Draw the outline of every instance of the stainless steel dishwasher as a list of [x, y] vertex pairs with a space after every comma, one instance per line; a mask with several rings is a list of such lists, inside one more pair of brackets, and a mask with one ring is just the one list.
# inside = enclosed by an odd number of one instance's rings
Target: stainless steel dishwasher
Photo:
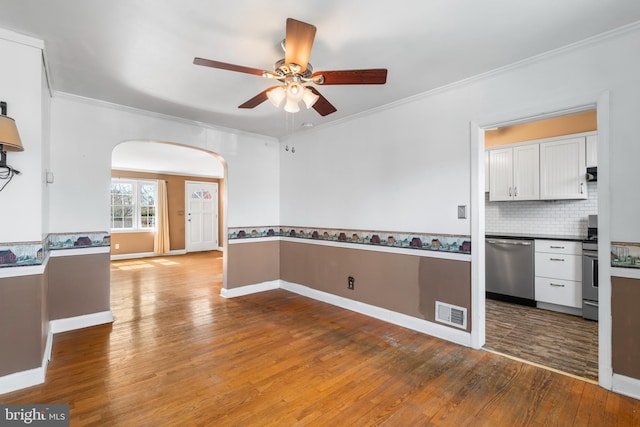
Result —
[[486, 238], [485, 253], [485, 280], [487, 297], [529, 305], [535, 305], [534, 284], [534, 240], [495, 238]]

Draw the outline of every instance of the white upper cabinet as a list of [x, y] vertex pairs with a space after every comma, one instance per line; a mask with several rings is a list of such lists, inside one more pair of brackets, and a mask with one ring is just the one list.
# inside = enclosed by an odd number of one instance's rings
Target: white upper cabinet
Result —
[[585, 137], [575, 137], [549, 142], [540, 143], [540, 199], [545, 200], [572, 199], [587, 199]]
[[538, 144], [531, 144], [513, 148], [514, 168], [514, 179], [513, 183], [514, 187], [514, 200], [537, 200], [540, 198], [539, 185], [539, 148]]
[[496, 149], [489, 151], [489, 189], [491, 201], [532, 200], [539, 200], [539, 151], [538, 144], [529, 144], [510, 148]]
[[586, 137], [586, 167], [597, 167], [597, 135], [590, 135]]
[[490, 150], [490, 168], [489, 177], [490, 201], [499, 201], [512, 200], [513, 174], [513, 148], [507, 148], [503, 149]]

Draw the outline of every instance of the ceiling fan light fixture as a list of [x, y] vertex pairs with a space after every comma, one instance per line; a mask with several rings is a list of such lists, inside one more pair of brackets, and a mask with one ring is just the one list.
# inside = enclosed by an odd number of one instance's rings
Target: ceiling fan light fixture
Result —
[[307, 109], [311, 108], [318, 100], [319, 99], [319, 95], [315, 94], [312, 90], [305, 86], [304, 91], [303, 97], [302, 99], [305, 104]]
[[284, 110], [289, 113], [296, 113], [300, 111], [300, 109], [297, 101], [288, 97], [284, 107]]
[[296, 102], [301, 101], [304, 95], [304, 89], [302, 85], [301, 85], [297, 82], [292, 82], [287, 85], [287, 100], [291, 99], [292, 100]]
[[286, 94], [285, 89], [281, 86], [279, 86], [274, 88], [267, 92], [267, 97], [272, 104], [276, 107], [279, 107], [282, 103], [285, 98], [286, 98]]

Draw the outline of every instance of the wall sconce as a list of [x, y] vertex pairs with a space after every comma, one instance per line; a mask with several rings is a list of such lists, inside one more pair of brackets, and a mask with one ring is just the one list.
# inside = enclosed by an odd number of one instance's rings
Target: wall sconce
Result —
[[0, 180], [7, 180], [0, 188], [1, 192], [15, 175], [21, 174], [19, 173], [21, 172], [6, 164], [6, 151], [22, 151], [24, 150], [14, 119], [6, 115], [7, 111], [7, 103], [3, 101], [0, 104]]

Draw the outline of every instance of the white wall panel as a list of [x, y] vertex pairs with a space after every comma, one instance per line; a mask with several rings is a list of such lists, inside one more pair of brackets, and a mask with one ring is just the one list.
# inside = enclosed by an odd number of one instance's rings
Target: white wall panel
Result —
[[50, 204], [50, 232], [109, 230], [109, 190], [112, 149], [121, 142], [135, 139], [171, 142], [202, 148], [218, 153], [226, 160], [228, 169], [228, 211], [227, 222], [229, 226], [277, 224], [279, 219], [278, 191], [279, 185], [278, 145], [273, 139], [243, 134], [237, 134], [156, 117], [149, 115], [78, 100], [60, 94], [52, 100], [51, 168], [55, 175], [55, 184], [51, 185]]
[[[42, 101], [42, 53], [41, 48], [20, 42], [14, 42], [3, 38], [12, 34], [4, 29], [0, 34], [0, 57], [2, 61], [0, 68], [0, 99], [8, 104], [8, 115], [14, 119], [24, 148], [23, 152], [7, 151], [7, 164], [18, 170], [23, 174], [15, 176], [0, 194], [0, 242], [15, 242], [38, 241], [42, 239], [42, 225], [43, 203], [41, 187], [42, 171], [42, 134], [43, 130], [41, 105]], [[0, 186], [7, 182], [0, 179]]]
[[517, 119], [552, 112], [545, 109], [550, 105], [576, 106], [577, 99], [592, 102], [604, 91], [611, 92], [611, 239], [623, 241], [640, 241], [640, 197], [630, 197], [637, 193], [637, 181], [631, 175], [640, 158], [640, 76], [640, 57], [636, 54], [640, 41], [640, 32], [637, 28], [591, 43], [564, 50], [444, 89], [434, 91], [400, 104], [333, 125], [321, 126], [290, 138], [287, 143], [296, 147], [296, 154], [282, 153], [282, 217], [285, 224], [420, 231], [454, 234], [470, 234], [470, 221], [456, 219], [456, 205], [470, 203], [470, 151], [469, 122], [486, 123], [486, 118], [496, 117]]

